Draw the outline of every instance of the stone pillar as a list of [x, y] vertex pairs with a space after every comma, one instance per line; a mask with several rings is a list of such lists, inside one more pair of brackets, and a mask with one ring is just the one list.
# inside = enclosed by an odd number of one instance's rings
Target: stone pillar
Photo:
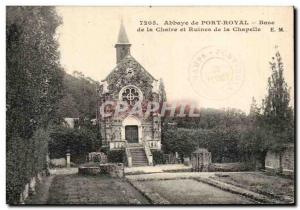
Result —
[[70, 158], [70, 151], [71, 150], [67, 149], [66, 158], [66, 164], [67, 168], [70, 168], [70, 164], [71, 166], [70, 161], [71, 163]]
[[197, 150], [192, 153], [192, 161], [191, 159], [192, 165], [192, 170], [196, 172], [200, 172], [207, 171], [209, 170], [209, 166], [211, 163], [211, 154], [207, 149], [203, 148], [198, 148]]

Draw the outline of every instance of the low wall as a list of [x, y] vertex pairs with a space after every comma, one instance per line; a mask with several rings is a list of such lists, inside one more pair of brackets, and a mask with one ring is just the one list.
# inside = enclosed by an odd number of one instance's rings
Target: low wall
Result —
[[43, 177], [46, 176], [50, 175], [47, 169], [39, 173], [35, 176], [31, 178], [29, 182], [25, 185], [23, 190], [20, 195], [19, 205], [20, 204], [25, 204], [27, 199], [36, 194], [36, 188], [37, 184], [41, 183], [43, 181]]
[[66, 167], [67, 163], [65, 158], [63, 157], [64, 158], [60, 158], [50, 159], [50, 166], [53, 167]]
[[79, 167], [78, 172], [79, 174], [84, 175], [108, 175], [112, 177], [116, 177], [120, 178], [124, 177], [124, 165], [120, 163], [116, 164], [112, 163], [108, 163], [106, 164], [86, 164]]
[[265, 158], [265, 166], [266, 170], [277, 172], [281, 172], [284, 174], [288, 175], [292, 175], [294, 172], [294, 147], [291, 145], [284, 150], [285, 151], [279, 152], [268, 151]]
[[246, 171], [253, 170], [253, 166], [249, 163], [245, 162], [237, 162], [233, 163], [213, 163], [209, 164], [208, 169], [208, 171], [215, 172], [213, 171], [220, 172], [229, 172]]

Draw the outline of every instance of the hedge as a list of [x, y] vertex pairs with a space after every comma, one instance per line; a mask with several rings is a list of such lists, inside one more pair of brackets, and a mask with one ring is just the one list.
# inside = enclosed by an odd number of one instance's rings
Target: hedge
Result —
[[126, 157], [125, 150], [110, 150], [112, 151], [108, 151], [107, 154], [108, 162], [113, 163], [124, 163], [126, 159]]
[[49, 148], [50, 158], [60, 158], [65, 157], [68, 149], [70, 150], [71, 156], [71, 161], [75, 163], [81, 163], [85, 162], [85, 158], [88, 153], [96, 151], [100, 146], [100, 140], [98, 140], [97, 135], [93, 130], [83, 127], [79, 129], [74, 129], [62, 127], [57, 127], [52, 130], [50, 135], [51, 139], [49, 143]]
[[7, 170], [6, 174], [7, 184], [7, 202], [11, 204], [18, 204], [20, 198], [20, 194], [23, 190], [24, 186], [29, 182], [31, 178], [35, 176], [40, 172], [47, 169], [47, 161], [46, 157], [48, 152], [48, 146], [49, 134], [48, 130], [38, 129], [30, 139], [24, 139], [20, 137], [14, 136], [7, 138]]
[[161, 151], [152, 150], [151, 152], [152, 152], [153, 161], [154, 165], [162, 164], [166, 164], [164, 163], [166, 162], [163, 155], [164, 153]]

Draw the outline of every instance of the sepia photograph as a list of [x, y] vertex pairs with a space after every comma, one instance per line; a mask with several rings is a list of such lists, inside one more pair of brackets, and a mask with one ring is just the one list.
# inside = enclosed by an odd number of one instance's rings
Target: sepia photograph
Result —
[[131, 206], [234, 205], [256, 206], [261, 205], [296, 205], [296, 170], [295, 91], [296, 74], [294, 58], [295, 10], [293, 6], [81, 6], [5, 6], [6, 20], [6, 103], [6, 203], [10, 206], [56, 205]]

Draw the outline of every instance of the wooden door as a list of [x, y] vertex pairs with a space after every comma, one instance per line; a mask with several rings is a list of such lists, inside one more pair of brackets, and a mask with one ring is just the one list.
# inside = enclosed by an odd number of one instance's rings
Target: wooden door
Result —
[[138, 143], [138, 126], [133, 126], [129, 125], [131, 126], [125, 126], [125, 137], [128, 143]]

